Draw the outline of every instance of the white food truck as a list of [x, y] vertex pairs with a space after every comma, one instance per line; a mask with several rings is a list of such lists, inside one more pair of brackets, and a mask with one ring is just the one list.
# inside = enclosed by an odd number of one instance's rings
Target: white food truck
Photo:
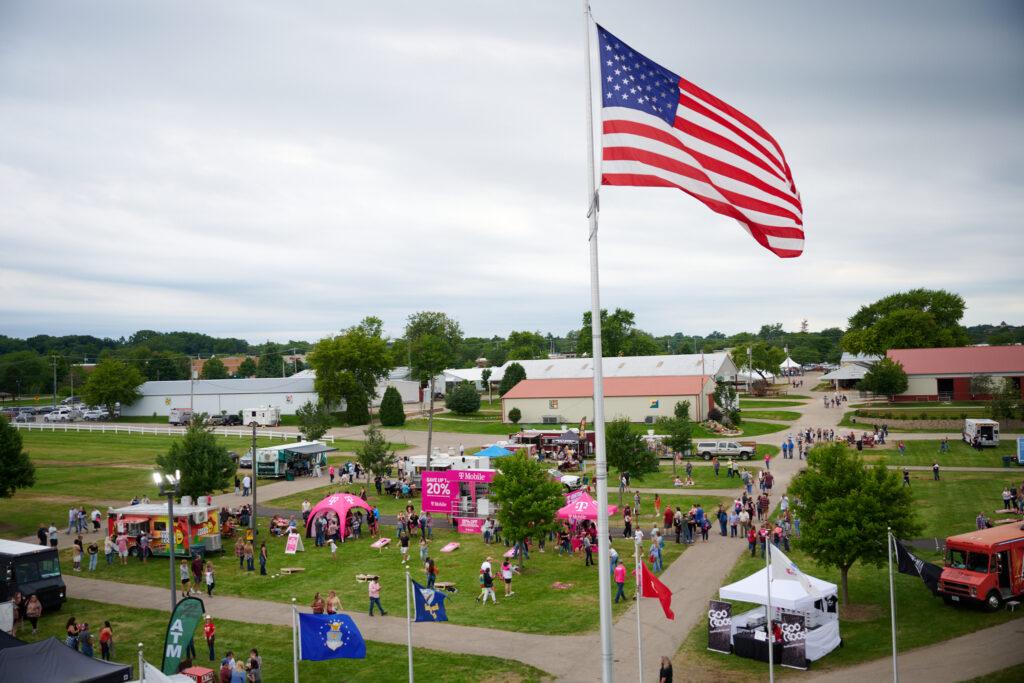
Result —
[[967, 444], [973, 444], [976, 437], [981, 446], [989, 446], [994, 447], [999, 445], [999, 423], [990, 419], [965, 419], [964, 427], [962, 435], [963, 439]]

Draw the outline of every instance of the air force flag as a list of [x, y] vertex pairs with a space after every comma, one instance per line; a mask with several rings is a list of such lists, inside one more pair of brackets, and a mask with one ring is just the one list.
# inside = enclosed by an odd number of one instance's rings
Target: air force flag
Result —
[[415, 622], [432, 622], [447, 621], [445, 606], [444, 602], [446, 597], [441, 591], [437, 591], [431, 588], [426, 588], [412, 580], [415, 609]]
[[366, 644], [360, 632], [350, 617], [338, 614], [329, 615], [299, 614], [300, 647], [299, 652], [300, 660], [320, 661], [337, 658], [354, 658], [361, 659], [366, 657]]

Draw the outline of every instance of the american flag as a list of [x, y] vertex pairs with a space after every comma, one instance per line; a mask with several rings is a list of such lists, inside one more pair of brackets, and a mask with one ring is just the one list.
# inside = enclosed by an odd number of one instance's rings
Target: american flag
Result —
[[599, 25], [597, 29], [601, 68], [603, 124], [602, 185], [675, 187], [699, 200], [715, 212], [735, 219], [763, 246], [782, 258], [798, 257], [803, 250], [802, 204], [781, 147], [762, 126], [735, 108], [637, 52]]

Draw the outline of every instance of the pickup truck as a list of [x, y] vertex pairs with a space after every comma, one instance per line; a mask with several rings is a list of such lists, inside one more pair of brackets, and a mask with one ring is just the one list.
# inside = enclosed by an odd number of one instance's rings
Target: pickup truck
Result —
[[694, 455], [708, 461], [717, 456], [720, 460], [724, 458], [732, 458], [742, 460], [750, 460], [756, 453], [756, 442], [717, 441], [707, 440], [694, 441], [691, 451]]

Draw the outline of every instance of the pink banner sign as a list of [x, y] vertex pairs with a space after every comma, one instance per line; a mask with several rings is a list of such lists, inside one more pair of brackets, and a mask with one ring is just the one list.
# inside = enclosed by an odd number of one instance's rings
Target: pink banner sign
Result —
[[485, 520], [480, 518], [459, 518], [458, 520], [457, 529], [459, 533], [470, 533], [477, 534], [482, 533], [482, 527]]
[[425, 512], [449, 514], [456, 510], [461, 483], [489, 483], [494, 480], [495, 470], [450, 470], [448, 471], [425, 471], [421, 473], [422, 497], [422, 508]]
[[299, 540], [300, 538], [298, 534], [289, 534], [286, 544], [285, 550], [285, 554], [295, 554], [298, 549], [299, 545]]

